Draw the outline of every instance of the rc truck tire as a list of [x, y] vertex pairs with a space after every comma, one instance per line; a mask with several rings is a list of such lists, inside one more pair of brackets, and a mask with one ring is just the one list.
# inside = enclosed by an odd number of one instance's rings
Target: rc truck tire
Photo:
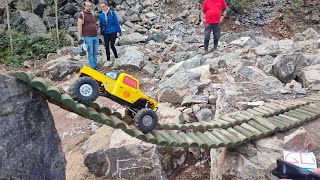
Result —
[[98, 98], [99, 94], [99, 84], [93, 79], [89, 77], [79, 77], [70, 87], [69, 92], [71, 97], [75, 100], [81, 103], [85, 104], [89, 104], [93, 102]]
[[158, 118], [156, 112], [149, 108], [144, 108], [140, 110], [139, 110], [136, 114], [134, 118], [135, 122], [137, 128], [144, 133], [147, 133], [151, 131], [156, 127], [158, 122]]

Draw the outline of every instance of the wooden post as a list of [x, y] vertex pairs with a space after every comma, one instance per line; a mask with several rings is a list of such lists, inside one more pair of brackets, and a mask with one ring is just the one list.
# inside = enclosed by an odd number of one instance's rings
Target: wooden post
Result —
[[10, 18], [9, 5], [7, 0], [5, 0], [6, 11], [7, 17], [8, 32], [10, 41], [10, 48], [12, 52], [13, 50], [13, 44], [12, 35], [10, 23]]
[[55, 8], [55, 13], [56, 27], [56, 33], [58, 44], [60, 43], [59, 36], [59, 32], [58, 17], [58, 0], [54, 0]]

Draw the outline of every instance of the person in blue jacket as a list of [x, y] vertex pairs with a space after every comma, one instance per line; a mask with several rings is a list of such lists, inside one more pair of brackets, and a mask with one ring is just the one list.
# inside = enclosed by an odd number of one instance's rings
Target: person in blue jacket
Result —
[[117, 49], [116, 51], [115, 44], [116, 38], [120, 36], [121, 32], [121, 28], [116, 14], [114, 10], [109, 6], [114, 6], [116, 2], [112, 1], [108, 5], [106, 1], [101, 1], [100, 4], [101, 12], [99, 16], [100, 24], [100, 33], [103, 35], [105, 44], [107, 59], [109, 62], [110, 60], [110, 45], [116, 59], [117, 57], [118, 59]]

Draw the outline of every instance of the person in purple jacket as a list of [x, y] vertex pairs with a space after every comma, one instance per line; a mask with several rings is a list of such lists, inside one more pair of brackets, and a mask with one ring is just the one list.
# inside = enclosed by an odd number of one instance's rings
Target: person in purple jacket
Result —
[[108, 6], [107, 2], [103, 0], [100, 4], [101, 12], [99, 16], [100, 24], [100, 33], [103, 35], [104, 39], [105, 47], [106, 49], [107, 61], [110, 61], [110, 45], [112, 50], [115, 57], [116, 58], [118, 58], [117, 49], [116, 51], [115, 44], [116, 38], [120, 36], [121, 34], [121, 29], [117, 16], [115, 12], [110, 6], [114, 6], [115, 2], [111, 1]]

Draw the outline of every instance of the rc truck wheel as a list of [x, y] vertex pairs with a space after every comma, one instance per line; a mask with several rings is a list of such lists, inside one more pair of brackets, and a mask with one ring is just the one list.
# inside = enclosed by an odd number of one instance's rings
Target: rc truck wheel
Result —
[[72, 98], [79, 102], [84, 104], [88, 104], [94, 102], [97, 98], [99, 95], [99, 86], [97, 82], [93, 79], [89, 77], [80, 77], [70, 86], [70, 90], [69, 91]]
[[134, 118], [135, 122], [137, 128], [144, 133], [147, 133], [151, 131], [157, 126], [158, 118], [156, 112], [149, 108], [144, 108], [140, 110], [136, 113], [136, 114]]

